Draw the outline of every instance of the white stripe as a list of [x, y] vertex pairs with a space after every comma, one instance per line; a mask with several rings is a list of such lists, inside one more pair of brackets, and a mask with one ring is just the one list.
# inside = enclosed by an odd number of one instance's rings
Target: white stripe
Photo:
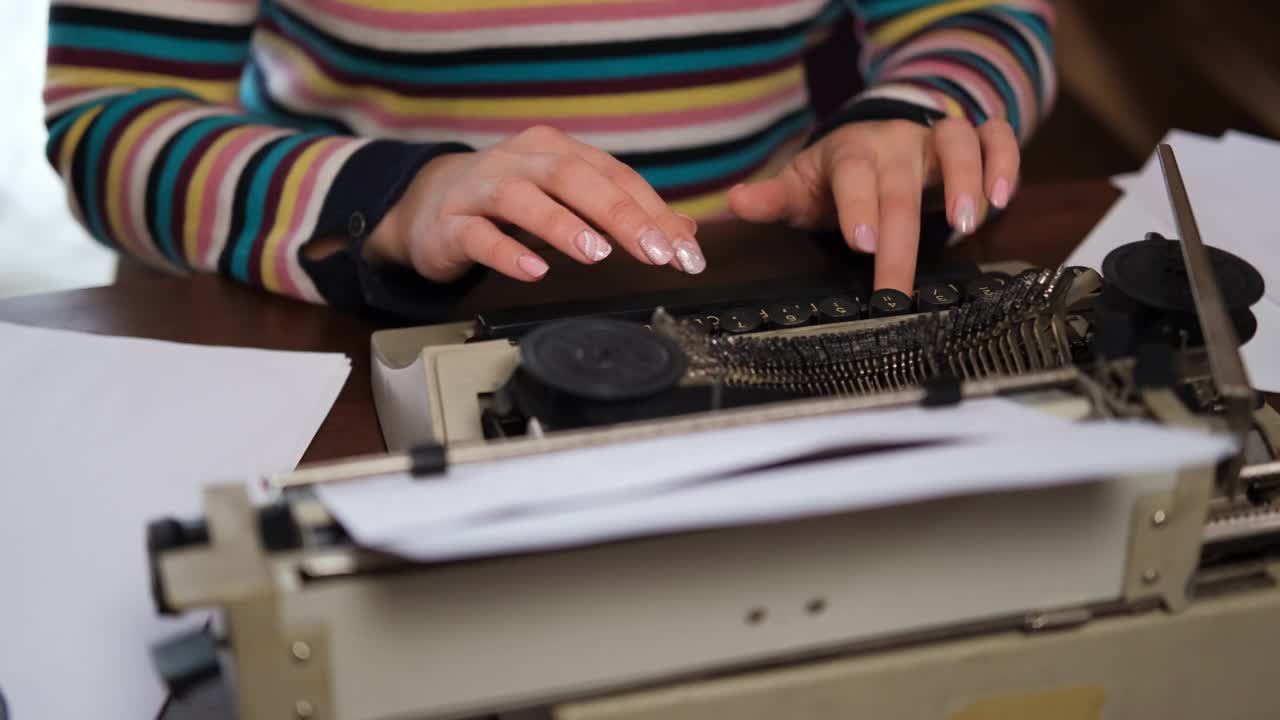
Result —
[[416, 32], [374, 29], [315, 11], [306, 0], [278, 0], [279, 4], [316, 27], [356, 45], [387, 50], [427, 52], [482, 48], [611, 42], [689, 36], [708, 33], [723, 33], [785, 26], [813, 18], [828, 4], [825, 0], [800, 0], [777, 7], [748, 10], [732, 10], [732, 3], [726, 2], [726, 11], [673, 17], [577, 22], [563, 22], [545, 25], [487, 28], [471, 30]]
[[[146, 194], [147, 182], [153, 173], [159, 171], [154, 165], [159, 153], [172, 137], [192, 123], [203, 118], [227, 114], [225, 109], [200, 107], [181, 112], [158, 125], [142, 145], [138, 148], [133, 167], [133, 173], [124, 180], [129, 186], [131, 203], [128, 209], [135, 233], [133, 245], [141, 245], [136, 251], [140, 260], [152, 266], [173, 269], [179, 268], [160, 251], [147, 223], [146, 212]], [[174, 188], [161, 188], [159, 192], [174, 192]]]
[[303, 299], [314, 303], [323, 304], [324, 298], [315, 286], [309, 274], [301, 267], [300, 254], [305, 243], [311, 240], [317, 223], [334, 181], [344, 165], [355, 152], [366, 145], [369, 140], [347, 142], [335, 151], [318, 171], [310, 199], [297, 230], [292, 236], [286, 239], [288, 250], [286, 254], [285, 271], [297, 287]]
[[902, 101], [944, 112], [944, 108], [940, 107], [935, 98], [927, 92], [915, 86], [895, 84], [887, 84], [876, 87], [861, 94], [850, 102], [856, 102], [860, 99], [872, 97]]
[[228, 244], [228, 239], [234, 207], [235, 192], [245, 167], [256, 152], [268, 143], [283, 136], [294, 134], [291, 130], [281, 129], [273, 129], [257, 137], [242, 149], [229, 165], [219, 187], [215, 208], [204, 208], [205, 212], [216, 211], [209, 248], [205, 256], [198, 259], [197, 267], [210, 271], [216, 270], [218, 258]]
[[65, 97], [55, 102], [46, 103], [44, 114], [46, 121], [76, 107], [93, 102], [126, 95], [134, 92], [132, 88], [96, 88]]
[[199, 0], [78, 0], [74, 3], [54, 2], [52, 6], [69, 5], [115, 11], [140, 16], [164, 18], [190, 22], [207, 22], [225, 25], [251, 25], [258, 15], [259, 0], [237, 0], [239, 2]]

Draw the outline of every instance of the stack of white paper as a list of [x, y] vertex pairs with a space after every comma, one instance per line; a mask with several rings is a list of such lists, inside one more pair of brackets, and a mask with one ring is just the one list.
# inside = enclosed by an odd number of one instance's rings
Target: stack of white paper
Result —
[[[358, 543], [424, 562], [551, 549], [667, 532], [780, 520], [905, 503], [943, 496], [1014, 490], [1215, 462], [1231, 450], [1231, 441], [1221, 436], [1136, 422], [1071, 423], [1004, 400], [991, 399], [940, 409], [908, 408], [809, 418], [574, 450], [518, 460], [451, 467], [442, 479], [424, 480], [398, 475], [317, 487], [320, 498]], [[881, 449], [821, 461], [766, 467], [849, 445]]]
[[297, 353], [188, 345], [47, 330], [0, 323], [0, 568], [0, 687], [15, 718], [155, 718], [165, 695], [148, 657], [148, 644], [202, 620], [160, 621], [150, 598], [145, 549], [145, 523], [163, 516], [197, 517], [204, 483], [296, 466], [349, 374], [350, 364], [345, 355]]
[[[1204, 242], [1237, 255], [1252, 264], [1261, 273], [1267, 289], [1264, 298], [1251, 309], [1258, 321], [1257, 335], [1242, 347], [1242, 355], [1254, 387], [1269, 392], [1280, 392], [1280, 282], [1280, 227], [1276, 221], [1275, 187], [1280, 187], [1280, 142], [1233, 131], [1217, 138], [1176, 130], [1164, 139], [1173, 149]], [[1111, 181], [1125, 193], [1066, 262], [1100, 270], [1104, 257], [1118, 246], [1142, 239], [1147, 232], [1159, 232], [1172, 239], [1178, 236], [1159, 161], [1153, 155], [1137, 173], [1115, 177]]]

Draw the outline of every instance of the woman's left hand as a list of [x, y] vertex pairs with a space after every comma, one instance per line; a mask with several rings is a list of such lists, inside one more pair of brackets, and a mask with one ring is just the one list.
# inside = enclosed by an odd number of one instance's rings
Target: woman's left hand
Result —
[[875, 254], [875, 289], [893, 288], [909, 294], [913, 291], [923, 191], [941, 180], [945, 194], [947, 216], [953, 228], [965, 234], [973, 232], [985, 216], [988, 203], [1003, 209], [1016, 185], [1020, 160], [1019, 144], [1009, 123], [992, 118], [976, 128], [966, 120], [946, 117], [929, 127], [905, 120], [855, 122], [837, 129], [800, 153], [776, 177], [735, 187], [728, 196], [729, 207], [740, 219], [756, 222], [787, 222], [801, 228], [828, 227], [837, 223], [847, 244], [855, 250]]

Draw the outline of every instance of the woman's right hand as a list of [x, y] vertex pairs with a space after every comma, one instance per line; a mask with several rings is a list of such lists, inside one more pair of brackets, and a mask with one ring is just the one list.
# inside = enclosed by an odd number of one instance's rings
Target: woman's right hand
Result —
[[553, 128], [534, 127], [483, 151], [440, 155], [422, 168], [399, 201], [381, 221], [364, 246], [370, 260], [384, 260], [411, 266], [428, 279], [445, 282], [459, 278], [476, 262], [521, 281], [536, 281], [545, 275], [549, 266], [540, 256], [500, 229], [504, 225], [518, 227], [586, 265], [605, 259], [613, 249], [605, 234], [642, 263], [673, 266], [692, 275], [703, 271], [706, 260], [693, 236], [694, 222], [674, 212], [638, 173], [602, 150], [584, 144]]

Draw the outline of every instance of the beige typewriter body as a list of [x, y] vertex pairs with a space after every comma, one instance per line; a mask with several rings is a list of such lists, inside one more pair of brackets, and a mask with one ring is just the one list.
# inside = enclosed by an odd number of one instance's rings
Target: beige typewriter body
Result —
[[[157, 561], [167, 601], [178, 609], [215, 607], [227, 640], [226, 669], [244, 720], [463, 718], [508, 713], [573, 720], [847, 718], [954, 720], [1255, 719], [1280, 717], [1280, 697], [1270, 682], [1280, 656], [1280, 566], [1263, 558], [1203, 565], [1205, 547], [1227, 539], [1260, 536], [1280, 525], [1280, 512], [1222, 495], [1216, 467], [1186, 467], [1181, 470], [1028, 491], [962, 497], [786, 522], [629, 540], [567, 550], [434, 565], [413, 565], [326, 538], [333, 521], [311, 494], [293, 495], [288, 510], [308, 541], [300, 551], [270, 551], [262, 545], [248, 491], [240, 484], [210, 486], [204, 499], [209, 544], [166, 552]], [[566, 431], [495, 444], [483, 440], [476, 396], [495, 389], [516, 365], [516, 349], [506, 341], [465, 343], [468, 323], [381, 332], [373, 337], [374, 394], [389, 450], [432, 440], [446, 445], [458, 461], [474, 461], [716, 424], [748, 423], [920, 401], [921, 393], [910, 389], [867, 397], [803, 400], [770, 407], [592, 431]], [[965, 397], [999, 393], [1047, 413], [1081, 420], [1100, 413], [1099, 400], [1074, 368], [964, 384]], [[1253, 414], [1254, 444], [1243, 473], [1274, 472], [1280, 417], [1266, 407]], [[1190, 413], [1168, 388], [1142, 391], [1142, 403], [1159, 422], [1194, 425], [1218, 421]], [[1193, 356], [1180, 369], [1186, 375], [1209, 375], [1206, 358]], [[778, 333], [826, 332], [827, 326]]]

